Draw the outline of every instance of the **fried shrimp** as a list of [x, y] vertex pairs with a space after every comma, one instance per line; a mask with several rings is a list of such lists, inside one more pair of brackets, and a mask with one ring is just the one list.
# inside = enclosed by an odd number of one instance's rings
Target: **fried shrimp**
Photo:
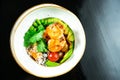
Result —
[[60, 37], [61, 35], [62, 37], [63, 31], [60, 27], [60, 24], [56, 23], [53, 24], [49, 25], [46, 29], [46, 31], [48, 34], [50, 38], [55, 39]]
[[[43, 36], [44, 36], [44, 37], [48, 42], [48, 49], [52, 52], [58, 52], [63, 49], [64, 45], [65, 47], [66, 42], [63, 32], [63, 26], [59, 23], [57, 22], [48, 26], [47, 27], [45, 32]], [[48, 39], [49, 36], [49, 41]]]
[[64, 46], [66, 42], [65, 40], [61, 41], [60, 39], [50, 39], [48, 42], [48, 49], [52, 52], [59, 52]]

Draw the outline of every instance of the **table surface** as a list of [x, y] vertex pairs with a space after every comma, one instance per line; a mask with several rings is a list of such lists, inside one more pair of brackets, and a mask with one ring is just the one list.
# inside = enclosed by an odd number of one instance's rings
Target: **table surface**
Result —
[[31, 7], [38, 4], [45, 3], [54, 3], [62, 6], [72, 11], [80, 20], [82, 24], [85, 31], [86, 37], [86, 47], [85, 52], [80, 62], [76, 65], [74, 69], [73, 69], [69, 72], [63, 75], [54, 78], [46, 79], [49, 80], [120, 80], [120, 36], [119, 38], [120, 32], [120, 0], [71, 0], [67, 1], [63, 0], [14, 0], [16, 1], [8, 0], [1, 0], [1, 6], [2, 14], [1, 24], [2, 24], [0, 33], [2, 34], [1, 37], [1, 44], [0, 44], [2, 52], [0, 58], [1, 68], [0, 72], [2, 72], [2, 75], [0, 75], [2, 80], [9, 80], [7, 79], [14, 80], [47, 80], [45, 79], [36, 77], [25, 72], [19, 67], [13, 58], [11, 54], [10, 46], [9, 45], [10, 33], [13, 26], [18, 17], [19, 16], [26, 10]]

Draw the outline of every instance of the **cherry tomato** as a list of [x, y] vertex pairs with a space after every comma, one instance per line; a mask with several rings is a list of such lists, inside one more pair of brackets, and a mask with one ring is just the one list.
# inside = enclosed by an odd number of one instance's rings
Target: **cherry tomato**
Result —
[[53, 62], [55, 62], [59, 60], [59, 54], [56, 52], [52, 52], [48, 53], [48, 59]]

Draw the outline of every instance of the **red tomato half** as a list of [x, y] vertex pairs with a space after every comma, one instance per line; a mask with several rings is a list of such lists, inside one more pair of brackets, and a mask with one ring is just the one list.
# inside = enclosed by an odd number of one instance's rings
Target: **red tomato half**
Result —
[[49, 54], [48, 52], [48, 59], [53, 62], [55, 62], [59, 60], [59, 53], [54, 52], [50, 52]]

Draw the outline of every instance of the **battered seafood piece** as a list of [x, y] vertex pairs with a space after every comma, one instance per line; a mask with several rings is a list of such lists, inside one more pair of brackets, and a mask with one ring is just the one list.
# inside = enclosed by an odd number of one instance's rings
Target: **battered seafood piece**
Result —
[[53, 39], [57, 39], [61, 37], [63, 34], [63, 29], [62, 31], [59, 27], [59, 25], [56, 25], [59, 23], [55, 23], [50, 25], [46, 28], [46, 31], [49, 37]]
[[65, 45], [66, 41], [65, 40], [61, 41], [59, 40], [61, 39], [50, 39], [48, 42], [48, 49], [52, 52], [59, 52], [61, 49], [62, 51], [62, 49]]
[[[62, 50], [66, 43], [66, 45], [68, 44], [66, 42], [65, 37], [63, 33], [63, 26], [59, 23], [58, 22], [53, 24], [52, 24], [47, 27], [45, 32], [45, 36], [46, 34], [50, 39], [48, 41], [48, 49], [52, 52], [58, 52]], [[67, 46], [65, 46], [67, 47], [69, 46]]]

